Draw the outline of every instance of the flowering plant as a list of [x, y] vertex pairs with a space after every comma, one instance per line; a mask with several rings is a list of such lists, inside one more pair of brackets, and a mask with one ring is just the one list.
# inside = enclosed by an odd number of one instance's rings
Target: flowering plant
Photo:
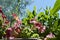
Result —
[[[51, 11], [50, 9], [49, 11], [47, 7], [46, 10], [44, 12], [40, 12], [39, 14], [36, 13], [36, 9], [32, 10], [34, 11], [32, 12], [28, 10], [27, 17], [26, 17], [21, 20], [19, 18], [16, 14], [17, 13], [14, 13], [12, 14], [13, 18], [12, 19], [16, 21], [13, 23], [13, 25], [9, 25], [12, 24], [9, 20], [8, 20], [6, 16], [3, 12], [1, 6], [0, 8], [0, 38], [4, 37], [9, 39], [20, 38], [42, 38], [44, 40], [48, 40], [48, 38], [56, 38], [54, 37], [59, 38], [60, 36], [60, 20], [59, 15], [56, 11], [56, 13]], [[54, 10], [53, 8], [52, 10]], [[57, 9], [57, 8], [56, 7], [56, 9]]]
[[2, 12], [2, 8], [0, 6], [0, 37], [1, 39], [3, 35], [4, 37], [6, 29], [9, 27], [9, 22], [7, 18], [6, 20], [6, 15]]

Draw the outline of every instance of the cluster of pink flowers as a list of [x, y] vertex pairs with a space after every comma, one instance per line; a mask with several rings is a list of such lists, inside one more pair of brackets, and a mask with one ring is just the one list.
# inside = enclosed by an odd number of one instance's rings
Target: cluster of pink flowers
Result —
[[14, 39], [16, 36], [17, 38], [17, 36], [21, 31], [19, 27], [18, 27], [15, 29], [11, 27], [12, 28], [8, 28], [6, 31], [6, 33], [5, 37], [7, 37], [9, 39]]
[[34, 24], [34, 28], [35, 26], [39, 31], [40, 32], [42, 33], [45, 32], [46, 28], [46, 26], [44, 26], [39, 22], [34, 19], [30, 20], [31, 21], [29, 22]]
[[[18, 36], [21, 31], [20, 26], [21, 24], [22, 26], [22, 22], [19, 18], [14, 12], [12, 15], [14, 20], [15, 19], [16, 20], [13, 26], [9, 28], [7, 28], [6, 32], [5, 30], [6, 34], [3, 36], [6, 37], [9, 39], [15, 39], [13, 38], [17, 37], [17, 34]], [[34, 27], [37, 28], [40, 33], [44, 33], [46, 29], [46, 26], [45, 26], [41, 23], [37, 21], [36, 21], [35, 17], [34, 19], [32, 19], [31, 18], [30, 23], [33, 23]], [[3, 12], [1, 6], [0, 8], [0, 13], [3, 19], [2, 29], [3, 28], [7, 27], [5, 26], [7, 25], [11, 22], [8, 20], [6, 16]], [[55, 35], [51, 33], [47, 35], [46, 36], [46, 37], [44, 40], [48, 40], [46, 38], [50, 38], [54, 38], [55, 36]]]
[[13, 38], [17, 36], [21, 31], [20, 26], [22, 23], [19, 19], [15, 19], [17, 18], [17, 15], [15, 14], [12, 15], [16, 21], [13, 26], [14, 27], [8, 28], [7, 33], [6, 31], [7, 35], [6, 33], [7, 36], [8, 37], [12, 39]]
[[0, 14], [2, 14], [2, 18], [4, 19], [5, 18], [6, 20], [6, 14], [5, 16], [2, 10], [2, 7], [0, 7]]
[[13, 26], [13, 27], [17, 28], [18, 27], [22, 24], [21, 20], [19, 20], [18, 16], [16, 14], [12, 14], [12, 15], [16, 21]]
[[[13, 26], [14, 27], [6, 28], [6, 29], [5, 33], [7, 33], [3, 36], [11, 39], [15, 37], [17, 37], [15, 36], [19, 34], [21, 30], [19, 26], [22, 24], [21, 19], [20, 21], [18, 17], [15, 13], [13, 14], [12, 15], [16, 21]], [[10, 22], [7, 18], [5, 14], [3, 13], [2, 8], [1, 6], [0, 8], [0, 12], [1, 16], [3, 19], [2, 29], [3, 28], [7, 27], [5, 26], [8, 25]]]
[[21, 25], [21, 21], [19, 20], [18, 20], [14, 23], [13, 27], [15, 27], [15, 29]]
[[[1, 6], [0, 9], [0, 13], [3, 19], [3, 22], [2, 27], [7, 25], [9, 23], [8, 19], [7, 19], [5, 14], [3, 13], [2, 8]], [[5, 20], [4, 21], [4, 19], [5, 19]]]

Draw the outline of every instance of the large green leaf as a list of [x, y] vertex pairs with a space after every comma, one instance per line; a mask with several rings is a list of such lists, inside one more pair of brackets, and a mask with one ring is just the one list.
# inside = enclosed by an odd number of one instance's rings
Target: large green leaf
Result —
[[56, 1], [53, 8], [52, 7], [51, 13], [54, 13], [60, 10], [60, 0], [56, 0]]

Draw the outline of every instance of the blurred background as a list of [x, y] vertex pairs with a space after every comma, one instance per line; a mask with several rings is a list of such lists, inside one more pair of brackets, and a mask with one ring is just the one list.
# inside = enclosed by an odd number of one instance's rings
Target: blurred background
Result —
[[20, 16], [20, 19], [24, 18], [25, 16], [26, 18], [26, 9], [30, 9], [28, 10], [33, 11], [34, 6], [36, 6], [37, 13], [38, 12], [45, 11], [41, 8], [47, 9], [45, 8], [48, 7], [52, 8], [56, 0], [0, 0], [0, 6], [2, 6], [3, 12], [9, 17], [7, 18], [11, 17], [11, 14], [14, 13], [15, 13]]

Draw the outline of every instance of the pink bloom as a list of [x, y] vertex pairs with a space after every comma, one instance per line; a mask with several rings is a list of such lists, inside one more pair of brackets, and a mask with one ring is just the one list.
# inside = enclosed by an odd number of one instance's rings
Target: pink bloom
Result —
[[46, 26], [42, 26], [44, 27], [40, 28], [40, 32], [43, 33], [45, 32], [46, 28]]
[[43, 39], [46, 40], [49, 38], [55, 38], [55, 35], [51, 33], [47, 35], [46, 38]]
[[12, 28], [8, 28], [6, 31], [6, 37], [10, 37], [12, 32]]
[[19, 20], [18, 20], [14, 23], [13, 27], [16, 32], [16, 33], [20, 33], [21, 30], [20, 30], [19, 26], [21, 25], [21, 21]]
[[6, 29], [12, 31], [12, 28], [11, 28]]
[[3, 20], [5, 17], [6, 19], [6, 17], [3, 12], [2, 9], [1, 5], [0, 7], [0, 12], [2, 15]]
[[29, 23], [33, 23], [36, 28], [41, 29], [39, 28], [43, 25], [42, 24], [33, 19], [29, 21], [31, 22]]
[[8, 38], [11, 40], [15, 38], [16, 37], [12, 36]]
[[6, 18], [6, 17], [3, 13], [2, 16], [3, 19]]
[[20, 31], [21, 31], [19, 27], [18, 27], [14, 30], [18, 33], [20, 33]]
[[44, 26], [39, 22], [38, 22], [34, 19], [30, 20], [30, 23], [33, 23], [34, 25], [39, 31], [40, 32], [42, 33], [45, 32], [46, 27]]
[[39, 28], [43, 25], [41, 23], [37, 22], [34, 24], [36, 27], [37, 28]]
[[18, 26], [17, 23], [14, 23], [13, 27], [14, 27], [15, 30]]
[[11, 15], [14, 17], [18, 16], [14, 13]]
[[18, 25], [18, 23], [14, 23], [14, 26], [13, 26], [15, 29], [21, 25]]
[[30, 20], [30, 23], [36, 23], [36, 21], [37, 20], [34, 19]]
[[10, 22], [7, 20], [6, 19], [5, 24], [8, 24]]
[[55, 36], [55, 35], [51, 33], [47, 35], [46, 38], [54, 38]]
[[13, 26], [15, 29], [21, 25], [23, 23], [19, 20], [17, 20], [14, 24], [14, 26]]
[[21, 25], [23, 23], [19, 20], [17, 20], [18, 25]]

